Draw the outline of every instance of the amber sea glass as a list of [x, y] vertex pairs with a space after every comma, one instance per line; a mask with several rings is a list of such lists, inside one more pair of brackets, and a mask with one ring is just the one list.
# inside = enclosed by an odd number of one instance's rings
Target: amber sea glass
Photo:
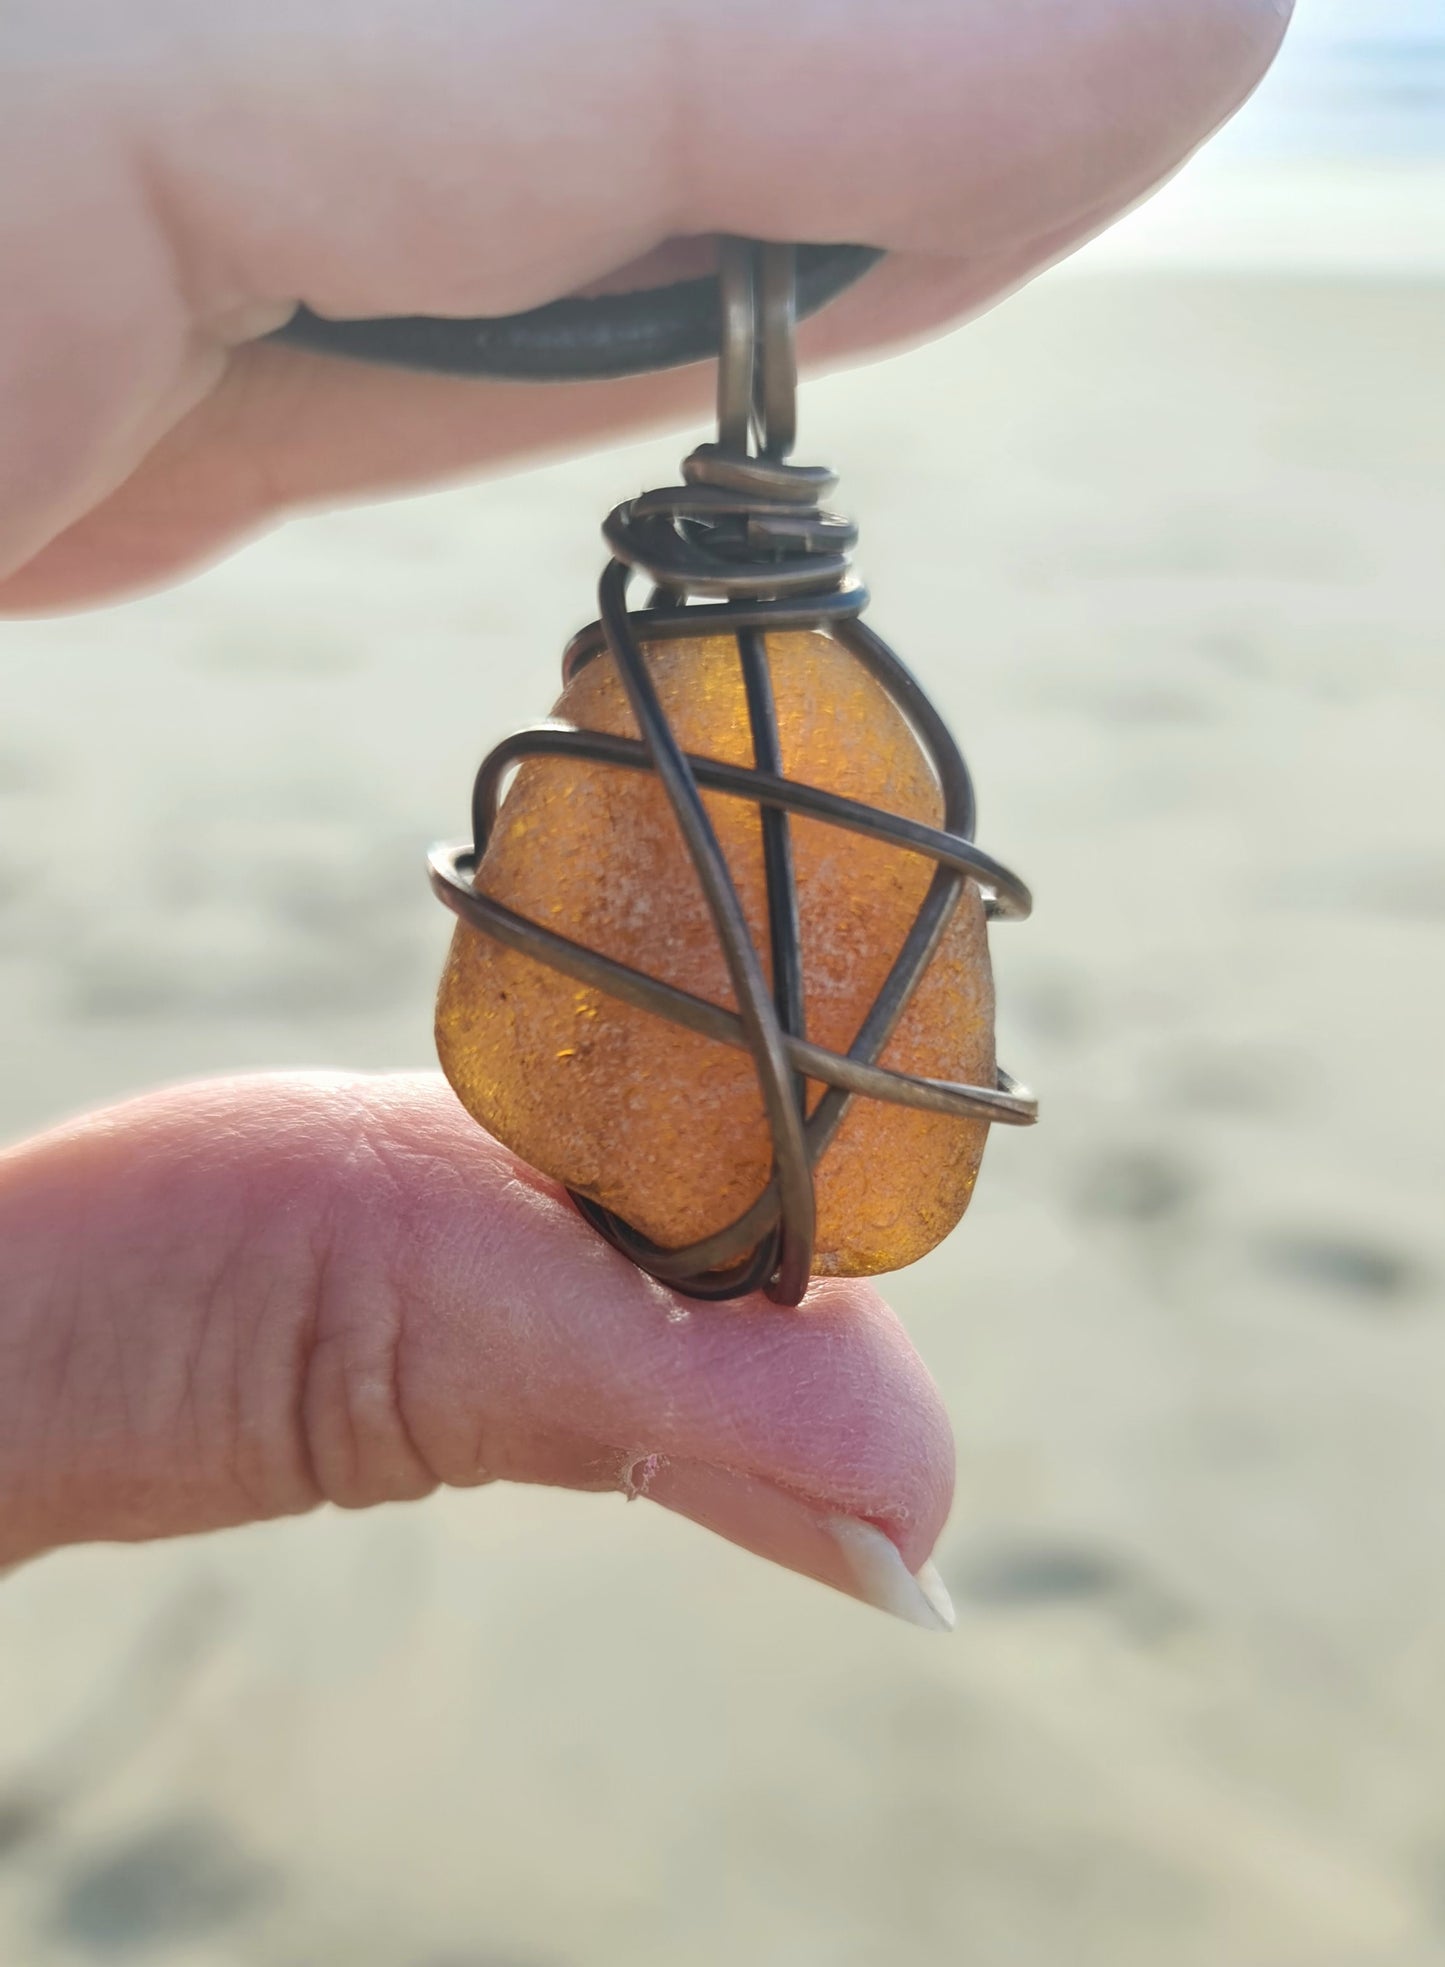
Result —
[[[470, 1113], [529, 1163], [604, 1205], [664, 1248], [679, 1248], [727, 1226], [756, 1199], [771, 1173], [770, 1140], [751, 1056], [609, 998], [461, 924], [456, 931], [438, 997], [437, 1044], [445, 1074]], [[662, 789], [650, 774], [571, 760], [538, 758], [519, 768], [475, 879], [478, 890], [589, 947], [731, 1009], [736, 1004], [703, 895]], [[818, 1275], [864, 1275], [896, 1269], [924, 1255], [958, 1223], [974, 1186], [987, 1125], [857, 1097], [816, 1169]], [[925, 857], [807, 818], [790, 819], [799, 897], [808, 1038], [846, 1052], [900, 948], [935, 871]], [[844, 647], [822, 632], [772, 632], [767, 641], [785, 775], [912, 819], [941, 823], [940, 790], [917, 739], [883, 690]], [[881, 1061], [916, 1074], [991, 1087], [994, 1083], [993, 994], [981, 898], [971, 882]], [[648, 643], [647, 660], [665, 711], [684, 750], [734, 764], [754, 763], [738, 650], [731, 637]], [[758, 807], [748, 800], [708, 792], [703, 797], [767, 968], [766, 895]], [[638, 735], [615, 666], [604, 654], [578, 672], [554, 713], [593, 730]], [[808, 1085], [810, 1111], [824, 1088]]]

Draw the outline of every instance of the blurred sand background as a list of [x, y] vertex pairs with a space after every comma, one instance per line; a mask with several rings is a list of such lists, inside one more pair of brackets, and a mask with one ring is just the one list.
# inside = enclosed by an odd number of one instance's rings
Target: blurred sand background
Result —
[[[1441, 806], [1445, 285], [1421, 276], [1134, 266], [1126, 251], [1049, 278], [944, 345], [806, 390], [802, 450], [840, 466], [878, 621], [941, 700], [976, 768], [985, 841], [1035, 884], [1035, 920], [996, 931], [1004, 1058], [1045, 1101], [1035, 1134], [997, 1133], [965, 1228], [892, 1291], [948, 1399], [961, 1444], [958, 1504], [938, 1556], [961, 1615], [952, 1640], [915, 1633], [620, 1499], [493, 1490], [355, 1518], [336, 1514], [164, 1548], [70, 1552], [15, 1574], [0, 1593], [0, 1962], [6, 1967], [672, 1967], [886, 1967], [1424, 1967], [1445, 1962], [1445, 1328], [1440, 1188], [1445, 835]], [[0, 629], [0, 1135], [167, 1078], [263, 1065], [426, 1063], [431, 993], [450, 925], [420, 873], [427, 840], [462, 831], [473, 766], [493, 737], [548, 706], [565, 635], [592, 612], [600, 515], [623, 494], [672, 477], [678, 436], [495, 484], [293, 525], [183, 588], [97, 616]]]

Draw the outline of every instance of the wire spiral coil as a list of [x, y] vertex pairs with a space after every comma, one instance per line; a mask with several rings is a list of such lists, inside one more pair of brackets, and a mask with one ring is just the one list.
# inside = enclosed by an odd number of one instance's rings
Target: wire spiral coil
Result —
[[[992, 1088], [928, 1079], [877, 1062], [933, 956], [969, 880], [978, 885], [990, 918], [1024, 919], [1032, 906], [1025, 884], [974, 843], [975, 799], [968, 769], [942, 718], [899, 658], [860, 618], [869, 596], [850, 568], [856, 528], [823, 505], [837, 482], [828, 470], [788, 463], [794, 432], [792, 249], [730, 240], [724, 245], [718, 442], [699, 446], [683, 465], [683, 483], [622, 503], [603, 528], [613, 555], [599, 583], [599, 619], [574, 637], [563, 658], [564, 681], [604, 653], [614, 661], [641, 736], [632, 739], [549, 719], [503, 740], [481, 764], [473, 790], [473, 842], [432, 851], [432, 887], [463, 923], [579, 982], [752, 1055], [773, 1144], [772, 1177], [752, 1205], [730, 1225], [680, 1250], [663, 1249], [586, 1195], [572, 1195], [585, 1217], [644, 1271], [698, 1299], [723, 1299], [761, 1290], [783, 1305], [800, 1301], [813, 1266], [815, 1169], [856, 1096], [977, 1120], [1027, 1126], [1037, 1117], [1035, 1099], [1001, 1070]], [[607, 957], [496, 902], [474, 886], [513, 766], [533, 757], [561, 757], [657, 775], [705, 895], [738, 1009], [730, 1010]], [[802, 951], [789, 819], [795, 813], [929, 857], [935, 872], [908, 935], [845, 1055], [809, 1042], [806, 1032]], [[873, 676], [912, 729], [935, 771], [942, 798], [942, 824], [934, 828], [786, 778], [783, 771], [766, 644], [769, 630], [825, 629]], [[737, 641], [755, 762], [740, 767], [683, 752], [664, 714], [643, 650], [650, 640], [724, 633]], [[701, 792], [744, 798], [758, 805], [766, 882], [771, 986]], [[653, 584], [647, 607], [628, 607], [629, 584], [642, 575]], [[809, 1114], [804, 1096], [810, 1079], [826, 1088]]]

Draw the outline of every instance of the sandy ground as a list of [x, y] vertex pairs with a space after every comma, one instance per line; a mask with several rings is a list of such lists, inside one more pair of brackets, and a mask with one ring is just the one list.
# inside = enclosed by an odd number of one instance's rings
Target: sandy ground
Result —
[[[962, 1615], [951, 1642], [896, 1626], [640, 1506], [503, 1490], [145, 1550], [71, 1552], [16, 1575], [0, 1594], [0, 1962], [17, 1967], [137, 1960], [167, 1967], [839, 1967], [1421, 1967], [1445, 1961], [1445, 1461], [1439, 1006], [1445, 995], [1445, 829], [1440, 808], [1444, 287], [1125, 275], [1051, 279], [947, 345], [808, 392], [804, 448], [841, 465], [882, 627], [938, 690], [981, 781], [984, 841], [1036, 884], [1035, 921], [996, 933], [1006, 1060], [1044, 1096], [1044, 1125], [994, 1140], [968, 1224], [894, 1293], [947, 1394], [962, 1445], [959, 1502], [939, 1555]], [[449, 925], [418, 872], [426, 841], [462, 831], [471, 769], [490, 738], [547, 706], [564, 634], [590, 612], [600, 514], [622, 493], [672, 476], [677, 438], [494, 486], [295, 526], [177, 592], [101, 616], [0, 631], [0, 1132], [10, 1135], [126, 1089], [203, 1070], [280, 1063], [416, 1064], [429, 1057], [428, 1001]]]

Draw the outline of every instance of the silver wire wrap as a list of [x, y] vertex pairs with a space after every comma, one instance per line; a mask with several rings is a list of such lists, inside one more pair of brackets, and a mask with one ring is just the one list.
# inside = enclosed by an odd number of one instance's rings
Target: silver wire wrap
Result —
[[[762, 1289], [778, 1303], [797, 1304], [809, 1283], [814, 1249], [814, 1172], [855, 1096], [869, 1097], [969, 1119], [1028, 1126], [1038, 1115], [1035, 1099], [1002, 1070], [989, 1088], [921, 1078], [877, 1063], [970, 880], [978, 885], [990, 918], [1024, 920], [1032, 906], [1025, 884], [974, 843], [975, 801], [969, 772], [943, 720], [898, 656], [859, 619], [869, 597], [850, 569], [855, 527], [821, 505], [837, 482], [827, 470], [788, 463], [795, 432], [793, 248], [729, 239], [722, 246], [718, 442], [699, 446], [683, 464], [683, 483], [620, 504], [603, 525], [613, 556], [599, 584], [599, 619], [574, 637], [563, 659], [564, 680], [604, 654], [615, 663], [641, 734], [636, 740], [549, 720], [510, 736], [482, 762], [473, 792], [473, 842], [434, 849], [429, 865], [434, 891], [465, 924], [585, 984], [752, 1055], [772, 1139], [774, 1168], [762, 1195], [734, 1223], [682, 1250], [662, 1249], [591, 1198], [573, 1193], [580, 1211], [641, 1269], [695, 1298], [724, 1299]], [[550, 756], [657, 774], [703, 888], [738, 1008], [731, 1011], [606, 957], [497, 903], [474, 887], [510, 770], [524, 759]], [[795, 812], [932, 858], [935, 875], [888, 977], [844, 1056], [806, 1038], [803, 963], [789, 824]], [[876, 678], [915, 732], [939, 780], [943, 824], [936, 829], [785, 778], [780, 755], [766, 644], [768, 630], [826, 629]], [[683, 753], [668, 723], [642, 651], [650, 639], [724, 634], [736, 637], [755, 752], [751, 769]], [[701, 795], [701, 790], [749, 799], [759, 806], [768, 901], [771, 986]], [[626, 592], [635, 573], [653, 583], [649, 606], [630, 610]], [[827, 1087], [810, 1115], [804, 1101], [807, 1080]]]

